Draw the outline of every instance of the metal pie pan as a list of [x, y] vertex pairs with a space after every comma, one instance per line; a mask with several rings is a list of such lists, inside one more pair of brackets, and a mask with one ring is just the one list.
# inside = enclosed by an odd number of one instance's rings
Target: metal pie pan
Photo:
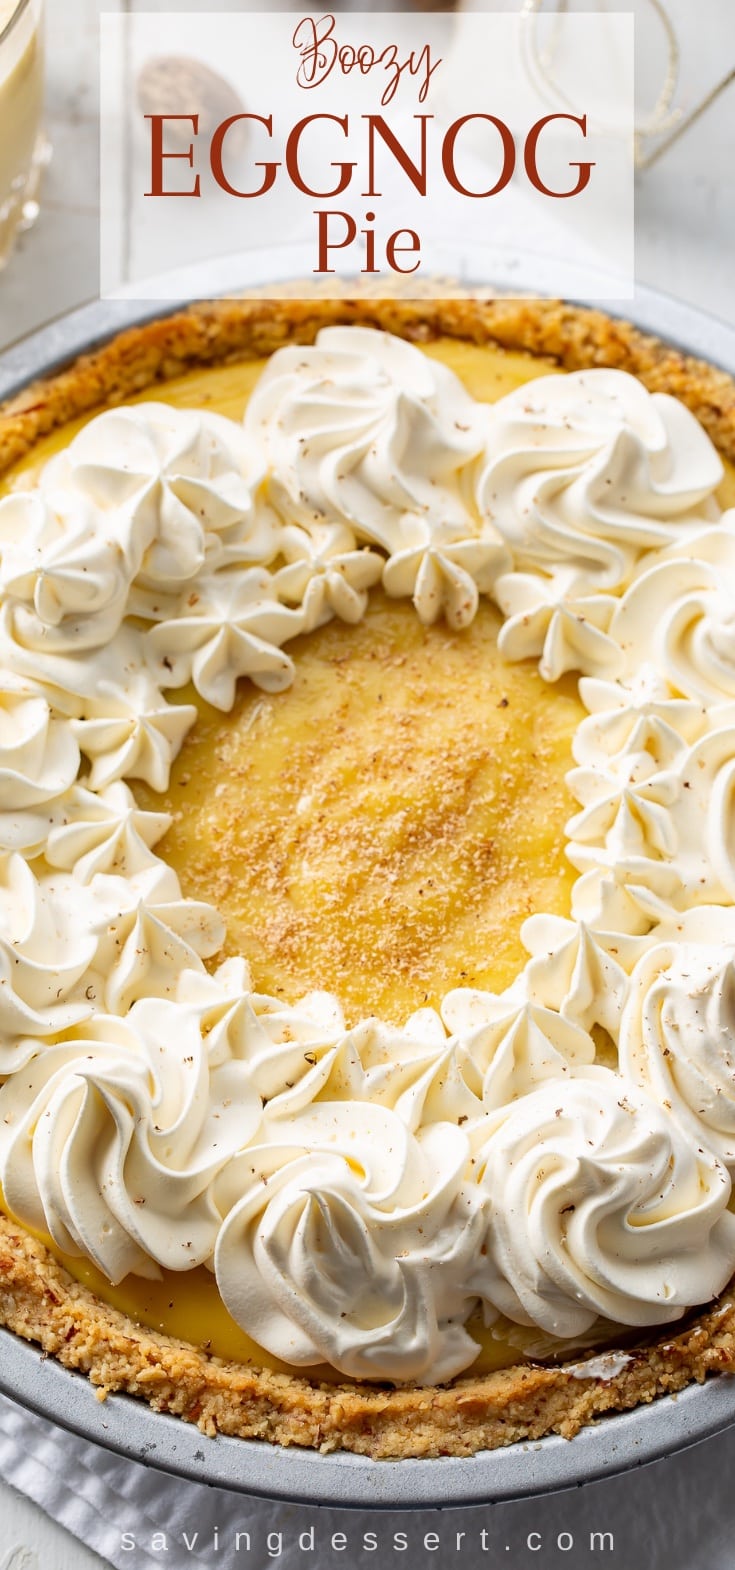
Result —
[[3, 1393], [47, 1419], [123, 1456], [184, 1478], [254, 1496], [319, 1505], [400, 1509], [492, 1503], [530, 1497], [570, 1488], [644, 1465], [704, 1440], [735, 1422], [735, 1380], [723, 1375], [633, 1411], [614, 1415], [581, 1430], [572, 1441], [555, 1436], [461, 1458], [379, 1461], [345, 1452], [330, 1454], [219, 1435], [213, 1440], [179, 1418], [153, 1412], [143, 1401], [113, 1394], [102, 1404], [85, 1375], [73, 1373], [8, 1332], [0, 1330], [0, 1388]]
[[[667, 1456], [714, 1435], [735, 1422], [735, 1379], [724, 1374], [629, 1412], [611, 1415], [581, 1430], [571, 1442], [555, 1436], [461, 1458], [377, 1461], [345, 1452], [328, 1454], [221, 1436], [211, 1440], [179, 1418], [153, 1412], [144, 1402], [116, 1394], [101, 1403], [86, 1377], [71, 1372], [10, 1332], [0, 1329], [0, 1392], [45, 1418], [109, 1450], [173, 1475], [255, 1496], [342, 1507], [410, 1508], [477, 1504], [532, 1497], [618, 1474]], [[16, 395], [29, 382], [58, 370], [127, 327], [161, 316], [177, 306], [154, 303], [97, 301], [47, 326], [0, 356], [0, 400]], [[735, 329], [655, 291], [640, 289], [631, 305], [620, 312], [644, 330], [735, 375]], [[200, 297], [209, 293], [204, 276]]]

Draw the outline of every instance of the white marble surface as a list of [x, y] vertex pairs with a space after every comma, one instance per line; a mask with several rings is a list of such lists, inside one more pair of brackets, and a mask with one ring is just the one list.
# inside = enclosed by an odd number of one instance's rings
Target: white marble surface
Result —
[[[56, 154], [44, 187], [42, 215], [35, 229], [23, 238], [7, 269], [0, 276], [0, 349], [50, 319], [97, 295], [97, 160], [96, 119], [97, 17], [99, 9], [115, 9], [114, 0], [49, 0], [48, 125]], [[640, 282], [668, 292], [735, 324], [735, 210], [730, 173], [735, 122], [735, 87], [730, 90], [654, 169], [639, 178], [637, 210], [637, 276]], [[90, 1570], [103, 1563], [0, 1478], [0, 1570]], [[728, 0], [670, 0], [671, 10], [681, 22], [686, 61], [682, 81], [682, 102], [691, 101], [735, 59], [735, 4]], [[679, 1481], [683, 1484], [687, 1469], [701, 1510], [722, 1509], [723, 1491], [717, 1487], [717, 1443], [710, 1443], [679, 1463]], [[690, 1542], [685, 1570], [708, 1570], [708, 1550], [700, 1560]], [[543, 1570], [558, 1559], [539, 1552], [534, 1562]], [[174, 9], [154, 0], [140, 0], [145, 9]], [[180, 9], [201, 9], [201, 0], [181, 0]], [[672, 1542], [671, 1570], [681, 1570], [675, 1546]], [[237, 9], [238, 0], [220, 0], [219, 9]]]
[[4, 1482], [0, 1482], [0, 1522], [3, 1543], [8, 1546], [0, 1550], [0, 1570], [100, 1570], [105, 1562], [54, 1522], [33, 1502], [10, 1487]]

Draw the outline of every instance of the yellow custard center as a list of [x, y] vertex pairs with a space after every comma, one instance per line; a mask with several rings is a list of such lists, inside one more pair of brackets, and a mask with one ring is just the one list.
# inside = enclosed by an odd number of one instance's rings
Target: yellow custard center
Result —
[[422, 627], [411, 606], [375, 594], [364, 622], [354, 629], [336, 622], [289, 645], [297, 669], [294, 685], [272, 698], [246, 686], [229, 716], [207, 709], [182, 749], [164, 797], [135, 788], [144, 804], [171, 812], [175, 823], [156, 851], [176, 869], [186, 894], [215, 902], [227, 922], [227, 952], [249, 959], [256, 989], [292, 1001], [319, 987], [339, 996], [350, 1024], [374, 1012], [397, 1024], [422, 1005], [438, 1006], [444, 993], [459, 984], [503, 989], [524, 963], [520, 924], [535, 908], [567, 913], [573, 873], [564, 856], [563, 826], [574, 807], [563, 778], [570, 765], [570, 739], [583, 711], [571, 688], [552, 697], [534, 669], [503, 664], [497, 652], [498, 614], [485, 603], [468, 632]]
[[[469, 631], [453, 634], [444, 624], [424, 629], [411, 606], [374, 591], [365, 620], [355, 628], [337, 622], [287, 645], [297, 668], [293, 687], [269, 697], [243, 682], [230, 715], [213, 710], [189, 690], [174, 696], [197, 703], [200, 718], [172, 770], [170, 789], [162, 796], [135, 783], [140, 804], [172, 813], [173, 825], [156, 850], [178, 872], [184, 895], [215, 902], [227, 922], [227, 951], [250, 961], [255, 989], [292, 1001], [315, 987], [337, 993], [349, 1022], [372, 1012], [397, 1023], [459, 984], [502, 990], [524, 964], [520, 925], [534, 909], [568, 914], [573, 874], [564, 856], [564, 824], [575, 807], [564, 780], [571, 763], [571, 737], [584, 712], [571, 679], [550, 690], [531, 664], [507, 666], [497, 653], [498, 613], [485, 601]], [[208, 1270], [170, 1273], [154, 1284], [131, 1277], [114, 1289], [92, 1265], [53, 1251], [71, 1273], [103, 1299], [143, 1324], [238, 1361], [282, 1369], [231, 1321]], [[519, 354], [444, 340], [426, 349], [456, 371], [474, 397], [490, 401], [555, 367]], [[182, 407], [208, 407], [238, 420], [265, 362], [256, 361], [188, 375], [140, 394]], [[481, 1347], [474, 1373], [522, 1361], [517, 1347], [471, 1323]], [[80, 422], [36, 446], [31, 462], [17, 468], [6, 485], [26, 487], [53, 453], [69, 443]], [[730, 470], [721, 499], [735, 502], [735, 474]], [[313, 1377], [338, 1379], [333, 1370], [319, 1369]]]

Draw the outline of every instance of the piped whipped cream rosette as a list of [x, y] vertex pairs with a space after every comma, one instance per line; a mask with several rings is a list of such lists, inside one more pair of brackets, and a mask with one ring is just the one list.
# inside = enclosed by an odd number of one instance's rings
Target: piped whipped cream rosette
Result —
[[627, 1078], [646, 1089], [693, 1140], [716, 1155], [732, 1172], [735, 1168], [735, 911], [708, 910], [688, 912], [675, 935], [666, 935], [641, 958], [632, 975], [629, 1000], [623, 1017], [620, 1041], [620, 1066]]
[[2, 1066], [17, 1034], [49, 1039], [99, 1008], [123, 1015], [139, 996], [175, 996], [180, 972], [184, 967], [201, 967], [203, 959], [220, 950], [225, 929], [214, 907], [183, 897], [175, 873], [154, 857], [146, 868], [128, 876], [94, 873], [86, 883], [69, 872], [34, 871], [18, 853], [0, 858], [0, 1051], [0, 1076], [7, 1070]]
[[154, 627], [148, 635], [147, 646], [152, 666], [163, 686], [179, 687], [191, 681], [204, 699], [220, 709], [229, 710], [234, 703], [237, 678], [247, 676], [266, 692], [278, 692], [289, 686], [293, 680], [294, 664], [282, 648], [282, 643], [306, 629], [303, 611], [279, 603], [274, 576], [262, 568], [250, 568], [244, 571], [227, 570], [200, 577], [184, 598], [177, 616]]
[[625, 874], [632, 884], [645, 884], [651, 878], [662, 892], [674, 888], [680, 875], [675, 859], [680, 848], [672, 811], [681, 797], [683, 787], [678, 770], [688, 749], [672, 732], [660, 758], [645, 750], [621, 754], [604, 767], [573, 769], [566, 778], [582, 810], [569, 821], [567, 855], [579, 870], [602, 864]]
[[231, 1314], [257, 1342], [291, 1365], [306, 1368], [326, 1361], [352, 1377], [446, 1381], [470, 1365], [478, 1349], [463, 1324], [469, 1310], [465, 1280], [482, 1235], [477, 1186], [464, 1182], [470, 1155], [468, 1137], [457, 1125], [437, 1124], [411, 1134], [395, 1113], [383, 1108], [339, 1103], [317, 1106], [282, 1129], [276, 1125], [268, 1142], [254, 1147], [224, 1170], [215, 1190], [227, 1218], [219, 1234], [214, 1258], [218, 1287]]
[[627, 998], [630, 972], [641, 951], [643, 940], [633, 935], [595, 930], [586, 923], [540, 913], [526, 919], [521, 932], [522, 940], [531, 957], [525, 968], [525, 984], [530, 999], [590, 1032], [598, 1025], [613, 1041], [617, 1042], [624, 1005]]
[[72, 729], [90, 765], [88, 780], [89, 788], [100, 790], [123, 778], [134, 778], [144, 781], [155, 790], [164, 791], [168, 784], [171, 765], [196, 718], [196, 709], [191, 705], [170, 705], [148, 672], [142, 668], [120, 682], [113, 680], [101, 680], [96, 692], [85, 700], [82, 715], [72, 720]]
[[153, 854], [153, 848], [171, 825], [169, 814], [148, 812], [139, 808], [129, 787], [118, 781], [97, 791], [76, 784], [63, 799], [63, 811], [47, 833], [44, 856], [51, 867], [71, 872], [81, 883], [89, 883], [96, 874], [109, 874], [130, 878], [157, 865], [158, 859]]
[[152, 868], [128, 878], [97, 873], [85, 889], [92, 927], [97, 940], [94, 968], [101, 980], [101, 1005], [110, 1013], [125, 1014], [134, 1002], [147, 996], [175, 997], [180, 971], [200, 967], [202, 960], [219, 952], [225, 936], [225, 927], [215, 907], [182, 896], [179, 882], [172, 870], [158, 860]]
[[[94, 1261], [111, 1278], [210, 1264], [229, 1310], [254, 1339], [295, 1368], [328, 1362], [350, 1377], [441, 1382], [470, 1367], [478, 1350], [465, 1325], [477, 1306], [558, 1340], [593, 1333], [597, 1321], [644, 1326], [667, 1323], [721, 1291], [735, 1269], [735, 1220], [727, 1210], [735, 1146], [732, 1046], [735, 960], [735, 852], [731, 832], [735, 753], [735, 525], [714, 498], [723, 469], [710, 441], [684, 406], [613, 370], [539, 379], [491, 407], [475, 402], [452, 373], [410, 344], [371, 330], [336, 328], [274, 354], [239, 425], [212, 414], [143, 403], [93, 419], [30, 489], [0, 500], [0, 1100], [0, 1181], [18, 1218]], [[225, 938], [217, 911], [188, 899], [156, 851], [169, 819], [138, 807], [128, 780], [162, 790], [197, 710], [165, 695], [192, 682], [205, 701], [231, 709], [241, 677], [277, 693], [294, 678], [288, 642], [335, 616], [357, 623], [378, 581], [391, 596], [411, 598], [422, 622], [467, 627], [485, 594], [500, 607], [505, 658], [537, 660], [548, 683], [577, 672], [587, 713], [576, 734], [569, 784], [580, 806], [568, 826], [568, 854], [578, 872], [569, 920], [537, 913], [522, 928], [529, 961], [503, 994], [461, 988], [399, 1025], [369, 1018], [347, 1028], [337, 999], [316, 991], [293, 1006], [256, 993], [243, 960], [208, 969]]]
[[203, 1030], [219, 1049], [247, 1062], [252, 1080], [270, 1117], [287, 1119], [307, 1108], [332, 1080], [337, 1062], [346, 1049], [349, 1038], [339, 1001], [325, 992], [311, 993], [292, 1006], [252, 990], [249, 972], [240, 959], [224, 961], [213, 978], [194, 970], [182, 974], [177, 998], [197, 1009]]
[[683, 697], [711, 706], [735, 698], [735, 509], [724, 514], [718, 529], [701, 531], [683, 547], [656, 556], [652, 561], [642, 563], [640, 573], [617, 608], [610, 632], [624, 652], [626, 672], [633, 673], [643, 660], [654, 665]]
[[308, 533], [328, 527], [349, 527], [359, 542], [384, 551], [383, 583], [390, 596], [411, 597], [422, 621], [430, 624], [444, 614], [452, 626], [462, 627], [474, 618], [479, 593], [487, 593], [510, 560], [497, 532], [482, 521], [473, 500], [473, 472], [486, 444], [486, 416], [451, 372], [409, 344], [377, 331], [334, 327], [321, 330], [313, 347], [292, 347], [274, 356], [249, 403], [245, 428], [262, 443], [270, 462], [267, 496], [287, 523], [295, 523]]
[[93, 927], [96, 914], [79, 888], [38, 879], [20, 854], [0, 856], [0, 1076], [14, 1073], [37, 1048], [29, 1046], [28, 1038], [50, 1038], [91, 1015], [95, 995], [88, 995], [89, 979], [98, 947]]
[[723, 476], [722, 463], [696, 419], [679, 401], [667, 395], [649, 394], [635, 377], [615, 370], [594, 369], [565, 375], [542, 377], [499, 400], [493, 407], [487, 453], [477, 479], [477, 501], [481, 515], [489, 517], [508, 544], [519, 567], [550, 573], [562, 566], [569, 574], [575, 593], [617, 589], [628, 578], [642, 553], [671, 544], [719, 515], [713, 495]]
[[48, 834], [49, 817], [73, 785], [79, 771], [80, 749], [72, 728], [64, 718], [55, 715], [45, 697], [30, 683], [9, 673], [0, 676], [0, 851], [20, 850], [32, 855], [43, 849]]
[[706, 1300], [722, 1290], [732, 1272], [735, 1218], [727, 1209], [731, 1183], [724, 1167], [709, 1152], [699, 1149], [654, 1101], [619, 1075], [600, 1067], [586, 1069], [562, 1087], [546, 1084], [498, 1114], [477, 1154], [486, 1228], [483, 1247], [470, 1280], [489, 1308], [521, 1324], [537, 1326], [564, 1340], [584, 1333], [598, 1317], [622, 1324], [650, 1326], [676, 1320], [697, 1293]]
[[[719, 903], [730, 905], [735, 899], [735, 846], [732, 841], [732, 807], [735, 788], [735, 709], [725, 704], [708, 711], [705, 723], [711, 728], [691, 746], [658, 715], [639, 716], [623, 749], [611, 758], [571, 770], [567, 782], [583, 809], [567, 823], [568, 857], [579, 870], [606, 868], [640, 898], [655, 920], [693, 905]], [[692, 704], [690, 714], [680, 714], [680, 720], [689, 719], [692, 729], [701, 729], [698, 709]]]
[[344, 523], [313, 525], [309, 532], [297, 525], [284, 525], [280, 540], [280, 553], [285, 562], [274, 576], [278, 597], [287, 603], [303, 607], [304, 631], [313, 630], [333, 615], [354, 625], [364, 617], [368, 602], [368, 590], [380, 581], [383, 569], [383, 558], [365, 546], [359, 546], [352, 530]]
[[596, 1046], [586, 1030], [557, 1011], [548, 1009], [529, 996], [524, 978], [502, 994], [463, 988], [447, 993], [442, 1006], [443, 1018], [458, 1042], [459, 1057], [465, 1078], [478, 1097], [478, 1105], [484, 1111], [494, 1110], [524, 1096], [549, 1079], [561, 1079], [594, 1061]]
[[211, 1193], [215, 1176], [259, 1128], [262, 1106], [245, 1066], [229, 1058], [218, 1058], [201, 1035], [195, 1013], [172, 1003], [149, 997], [135, 1004], [125, 1019], [99, 1014], [73, 1038], [35, 1055], [0, 1090], [0, 1179], [7, 1204], [26, 1224], [50, 1235], [60, 1249], [90, 1258], [114, 1284], [130, 1273], [156, 1277], [162, 1267], [184, 1272], [210, 1258], [222, 1219]]
[[494, 596], [505, 618], [497, 644], [508, 661], [538, 659], [540, 675], [553, 684], [568, 672], [581, 670], [588, 674], [612, 679], [622, 671], [624, 662], [619, 646], [609, 633], [615, 610], [615, 602], [610, 594], [578, 592], [573, 585], [573, 569], [561, 568], [548, 577], [528, 572], [502, 573], [495, 584]]
[[404, 341], [371, 329], [323, 328], [313, 346], [292, 346], [274, 355], [249, 400], [244, 428], [259, 442], [269, 463], [268, 496], [286, 519], [305, 528], [346, 522], [361, 540], [391, 551], [401, 542], [403, 517], [425, 518], [436, 525], [468, 523], [471, 517], [470, 468], [486, 444], [483, 408], [472, 400], [452, 372]]
[[38, 641], [42, 640], [44, 628], [58, 627], [82, 648], [105, 643], [121, 623], [126, 611], [129, 591], [140, 557], [125, 521], [117, 515], [105, 519], [87, 498], [66, 493], [47, 495], [40, 491], [13, 494], [0, 501], [0, 582], [4, 596], [12, 597], [25, 606], [25, 624]]
[[582, 767], [606, 767], [611, 760], [647, 750], [658, 761], [675, 749], [677, 737], [691, 745], [701, 737], [708, 728], [708, 714], [703, 704], [681, 697], [653, 664], [643, 663], [638, 671], [624, 681], [607, 681], [584, 676], [579, 683], [579, 695], [589, 715], [577, 728], [572, 746], [575, 761]]
[[41, 489], [48, 498], [63, 497], [67, 506], [87, 501], [95, 511], [101, 528], [115, 526], [125, 539], [134, 581], [153, 592], [182, 586], [194, 577], [208, 559], [210, 566], [268, 561], [278, 552], [278, 533], [274, 516], [258, 502], [257, 493], [265, 472], [262, 457], [238, 423], [209, 412], [173, 408], [161, 403], [144, 403], [103, 413], [84, 427], [66, 450], [48, 464], [41, 478]]

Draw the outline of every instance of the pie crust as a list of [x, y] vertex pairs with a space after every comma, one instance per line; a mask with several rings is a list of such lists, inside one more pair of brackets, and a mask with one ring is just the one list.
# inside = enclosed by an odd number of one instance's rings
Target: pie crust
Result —
[[[186, 1343], [148, 1329], [104, 1303], [65, 1271], [43, 1244], [0, 1215], [0, 1322], [67, 1366], [87, 1373], [101, 1395], [120, 1390], [145, 1398], [155, 1410], [177, 1413], [209, 1434], [219, 1432], [330, 1451], [341, 1448], [378, 1458], [460, 1456], [557, 1431], [568, 1438], [604, 1412], [630, 1408], [715, 1373], [735, 1371], [735, 1302], [732, 1283], [714, 1307], [688, 1315], [676, 1334], [656, 1333], [620, 1350], [553, 1367], [524, 1364], [483, 1376], [464, 1376], [441, 1388], [395, 1388], [350, 1382], [330, 1385], [225, 1361]], [[444, 335], [549, 357], [565, 370], [604, 365], [631, 372], [650, 390], [673, 393], [695, 413], [724, 457], [735, 461], [735, 385], [729, 376], [598, 312], [554, 302], [466, 301], [411, 303], [300, 300], [274, 305], [256, 301], [205, 303], [121, 335], [47, 381], [32, 386], [0, 410], [0, 473], [28, 455], [41, 438], [78, 417], [117, 403], [195, 368], [262, 357], [289, 342], [311, 343], [322, 326], [339, 323], [375, 326], [420, 343]]]

